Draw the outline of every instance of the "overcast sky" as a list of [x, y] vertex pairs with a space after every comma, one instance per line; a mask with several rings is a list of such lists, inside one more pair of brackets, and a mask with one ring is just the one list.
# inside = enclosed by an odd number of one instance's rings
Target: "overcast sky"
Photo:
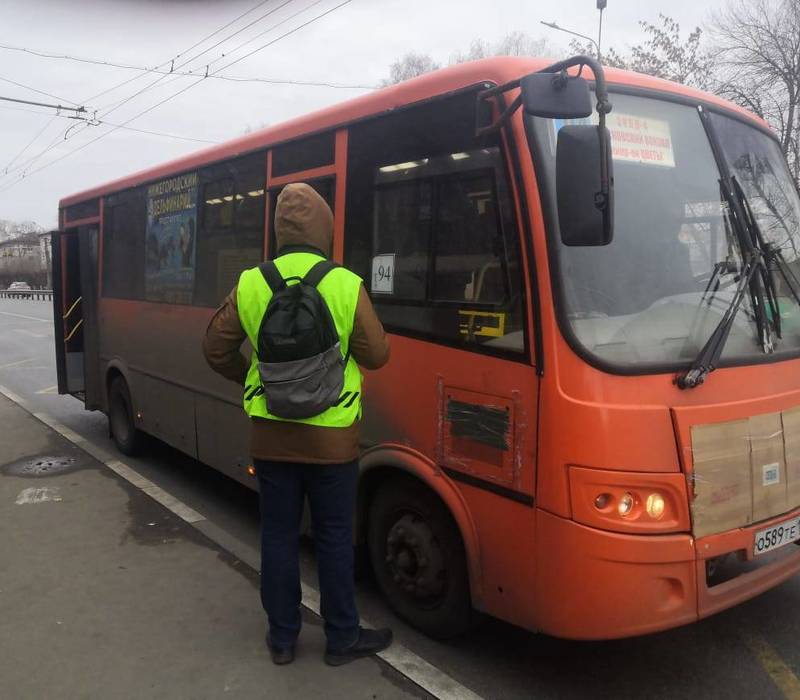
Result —
[[[597, 28], [596, 0], [354, 0], [341, 8], [219, 73], [223, 75], [370, 86], [387, 76], [390, 63], [410, 50], [428, 53], [444, 65], [455, 51], [466, 49], [475, 37], [493, 41], [516, 29], [550, 40], [554, 46], [566, 46], [570, 38], [538, 24], [543, 19], [595, 36]], [[0, 0], [0, 44], [38, 51], [148, 67], [162, 64], [258, 4], [256, 0]], [[0, 101], [0, 219], [33, 220], [49, 228], [56, 224], [58, 198], [200, 148], [204, 144], [120, 129], [49, 166], [55, 160], [110, 130], [108, 125], [91, 126], [55, 114], [52, 110]], [[129, 127], [218, 142], [262, 125], [273, 124], [365, 92], [359, 89], [238, 82], [170, 76], [107, 115], [106, 122], [120, 124], [163, 99], [198, 81], [183, 93], [130, 123]], [[40, 57], [0, 47], [0, 95], [34, 101], [85, 104], [100, 115], [160, 77], [138, 71]], [[270, 15], [189, 63], [182, 70], [216, 70], [342, 2], [338, 0], [270, 0], [207, 42], [175, 61], [176, 66], [272, 10]], [[624, 48], [642, 38], [637, 19], [656, 20], [660, 10], [677, 19], [685, 32], [704, 21], [723, 1], [685, 0], [609, 0], [605, 15], [603, 44]], [[95, 95], [133, 77], [127, 84], [103, 95]], [[52, 95], [36, 93], [9, 80]], [[235, 48], [262, 33], [237, 52]]]

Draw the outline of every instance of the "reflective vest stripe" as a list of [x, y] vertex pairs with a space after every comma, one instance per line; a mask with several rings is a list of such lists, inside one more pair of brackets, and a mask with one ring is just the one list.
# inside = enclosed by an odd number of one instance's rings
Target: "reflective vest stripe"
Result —
[[[340, 339], [343, 356], [347, 358], [343, 392], [336, 404], [319, 415], [310, 418], [290, 421], [328, 427], [348, 427], [361, 417], [361, 402], [357, 400], [361, 393], [362, 376], [356, 362], [350, 357], [349, 346], [354, 324], [356, 307], [362, 281], [358, 276], [344, 268], [335, 268], [324, 277], [317, 288], [330, 310]], [[241, 324], [253, 348], [258, 348], [258, 332], [272, 293], [257, 267], [242, 272], [237, 289], [237, 304]], [[270, 415], [258, 372], [258, 358], [253, 350], [243, 396], [244, 409], [249, 416], [277, 420], [287, 420]], [[284, 279], [291, 285], [301, 278], [322, 258], [312, 253], [298, 252], [277, 257], [275, 263]]]

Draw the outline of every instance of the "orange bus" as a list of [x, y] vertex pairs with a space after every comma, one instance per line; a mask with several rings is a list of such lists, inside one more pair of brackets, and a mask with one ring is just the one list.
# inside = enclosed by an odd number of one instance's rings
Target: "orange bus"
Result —
[[275, 253], [270, 212], [283, 185], [307, 181], [329, 202], [335, 215], [334, 257], [361, 276], [392, 339], [391, 364], [366, 378], [357, 532], [385, 597], [401, 616], [429, 634], [445, 637], [465, 629], [474, 610], [559, 637], [593, 639], [639, 635], [699, 620], [773, 587], [800, 570], [800, 298], [800, 202], [777, 140], [761, 119], [718, 97], [652, 77], [602, 68], [584, 56], [554, 64], [527, 58], [497, 58], [446, 68], [62, 199], [53, 250], [59, 392], [80, 396], [87, 409], [106, 412], [118, 448], [129, 454], [145, 432], [250, 486], [247, 428], [240, 391], [207, 369], [200, 349], [205, 326], [242, 271]]

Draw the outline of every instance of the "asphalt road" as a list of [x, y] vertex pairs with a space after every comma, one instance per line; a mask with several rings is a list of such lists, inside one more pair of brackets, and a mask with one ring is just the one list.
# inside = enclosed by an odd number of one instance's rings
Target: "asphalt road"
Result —
[[[743, 605], [694, 625], [647, 637], [610, 642], [570, 642], [530, 633], [489, 618], [462, 639], [443, 644], [420, 635], [392, 615], [368, 578], [359, 583], [359, 606], [363, 615], [375, 623], [392, 625], [398, 638], [408, 648], [483, 697], [489, 699], [632, 697], [663, 698], [800, 698], [800, 576]], [[84, 411], [82, 403], [69, 396], [57, 396], [51, 306], [49, 302], [0, 300], [0, 383], [96, 445], [112, 451], [105, 415]], [[154, 442], [140, 458], [125, 458], [132, 467], [225, 530], [232, 538], [253, 548], [258, 546], [258, 514], [256, 494], [162, 444]], [[315, 586], [311, 550], [304, 549], [304, 579]], [[0, 426], [0, 440], [15, 439]]]

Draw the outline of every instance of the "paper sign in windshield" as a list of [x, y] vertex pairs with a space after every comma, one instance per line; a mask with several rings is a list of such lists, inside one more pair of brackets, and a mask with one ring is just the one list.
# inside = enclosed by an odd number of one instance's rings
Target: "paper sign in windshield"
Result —
[[614, 160], [666, 167], [675, 167], [674, 155], [669, 123], [665, 121], [620, 113], [612, 113], [607, 116], [607, 126], [611, 133], [612, 152]]

